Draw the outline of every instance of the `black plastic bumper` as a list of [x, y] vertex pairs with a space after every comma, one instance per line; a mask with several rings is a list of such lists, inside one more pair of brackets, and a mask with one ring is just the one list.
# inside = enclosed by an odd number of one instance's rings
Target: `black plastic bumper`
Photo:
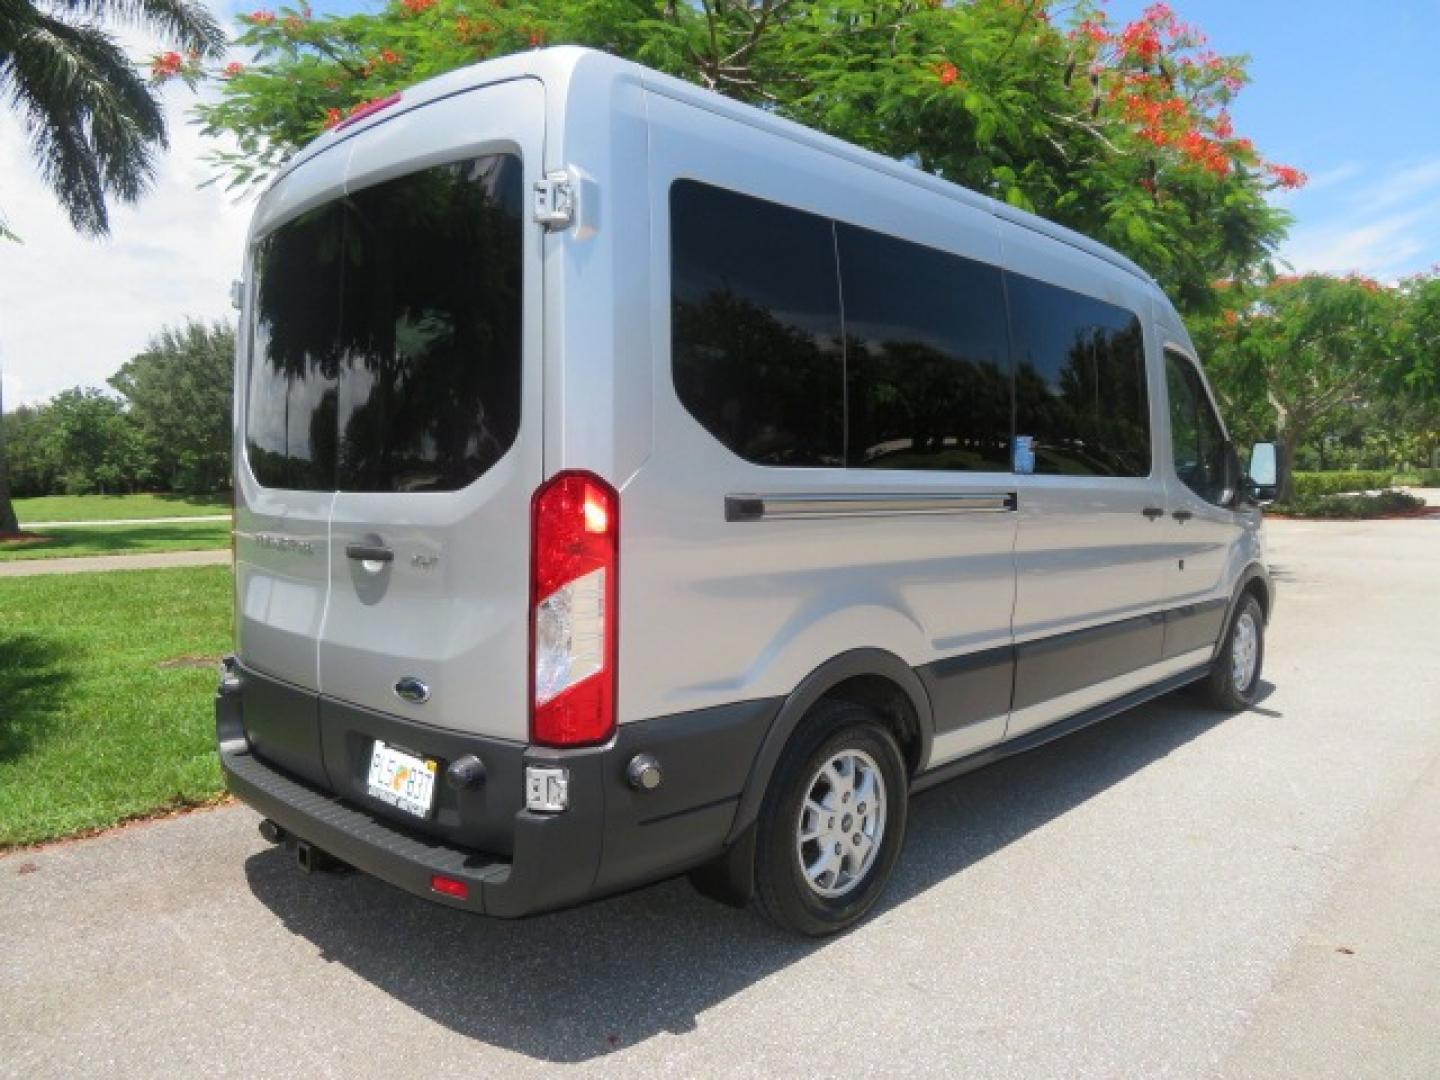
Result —
[[[221, 760], [228, 787], [236, 796], [294, 836], [303, 839], [356, 868], [413, 893], [444, 904], [503, 917], [515, 917], [576, 902], [588, 896], [600, 848], [600, 819], [579, 814], [544, 816], [521, 811], [516, 815], [515, 840], [519, 865], [497, 859], [425, 839], [284, 775], [248, 752], [232, 753], [222, 749]], [[432, 874], [467, 883], [470, 895], [463, 900], [431, 888]]]
[[[691, 869], [720, 855], [756, 751], [779, 703], [760, 701], [625, 725], [608, 746], [569, 751], [523, 746], [433, 729], [398, 718], [341, 705], [346, 723], [311, 739], [307, 730], [332, 702], [232, 664], [216, 700], [217, 737], [226, 784], [236, 796], [294, 836], [363, 871], [429, 900], [493, 916], [514, 917], [556, 908]], [[357, 750], [375, 736], [445, 760], [474, 751], [488, 764], [485, 791], [458, 796], [441, 782], [442, 812], [429, 822], [404, 822], [392, 808], [367, 805], [357, 790]], [[524, 810], [523, 769], [528, 764], [565, 767], [569, 773], [569, 809], [556, 815]], [[655, 755], [665, 778], [656, 791], [635, 791], [624, 777], [627, 762], [639, 752]], [[470, 889], [464, 900], [431, 889], [433, 874], [464, 882]]]

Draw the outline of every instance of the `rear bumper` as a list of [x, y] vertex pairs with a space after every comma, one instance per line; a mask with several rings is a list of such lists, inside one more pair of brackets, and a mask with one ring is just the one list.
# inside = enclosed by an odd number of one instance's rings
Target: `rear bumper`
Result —
[[[564, 752], [457, 734], [343, 706], [235, 665], [216, 699], [217, 736], [226, 784], [237, 797], [293, 835], [365, 872], [433, 902], [500, 917], [516, 917], [564, 906], [691, 869], [720, 855], [758, 748], [779, 704], [763, 700], [625, 725], [607, 746]], [[457, 795], [441, 779], [438, 811], [433, 821], [412, 820], [356, 791], [356, 749], [375, 736], [441, 760], [441, 769], [461, 753], [474, 753], [487, 765], [487, 779], [481, 792]], [[560, 814], [536, 814], [523, 809], [523, 771], [530, 764], [568, 769], [570, 808]], [[640, 752], [659, 759], [664, 779], [656, 791], [635, 791], [624, 777], [627, 763]], [[310, 740], [305, 731], [329, 705], [344, 709], [343, 730]], [[431, 877], [437, 874], [467, 883], [470, 892], [464, 900], [431, 890]], [[287, 744], [274, 738], [289, 723], [299, 734]], [[302, 761], [296, 749], [313, 743], [320, 756]], [[267, 737], [252, 740], [251, 728]]]

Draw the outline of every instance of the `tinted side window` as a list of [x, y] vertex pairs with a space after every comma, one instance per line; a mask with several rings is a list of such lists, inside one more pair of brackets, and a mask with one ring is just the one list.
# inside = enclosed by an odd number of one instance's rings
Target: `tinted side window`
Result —
[[1011, 390], [1002, 278], [997, 268], [841, 223], [836, 226], [843, 299], [849, 416], [847, 462], [850, 467], [1010, 471]]
[[1064, 289], [1013, 274], [1006, 276], [1016, 363], [1016, 461], [1021, 469], [1027, 443], [1033, 447], [1033, 470], [1039, 473], [1114, 476], [1146, 476], [1151, 470], [1150, 432], [1143, 339], [1140, 321], [1131, 311]]
[[1168, 350], [1165, 354], [1173, 458], [1176, 474], [1183, 483], [1203, 499], [1219, 505], [1225, 500], [1227, 489], [1227, 453], [1223, 430], [1211, 404], [1200, 376], [1188, 359]]
[[504, 454], [516, 437], [520, 418], [522, 259], [522, 174], [518, 157], [497, 155], [420, 171], [370, 187], [306, 213], [275, 230], [257, 249], [254, 335], [247, 401], [247, 455], [257, 480], [267, 487], [317, 490], [384, 491], [455, 490], [476, 479]]
[[837, 466], [843, 463], [843, 368], [838, 288], [832, 226], [828, 219], [683, 179], [671, 187], [672, 362], [676, 391], [685, 408], [714, 436], [736, 454], [756, 463], [785, 466]]

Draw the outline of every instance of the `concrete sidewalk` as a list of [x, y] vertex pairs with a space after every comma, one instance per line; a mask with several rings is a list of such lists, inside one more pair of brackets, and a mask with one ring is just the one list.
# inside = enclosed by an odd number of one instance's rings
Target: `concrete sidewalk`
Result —
[[217, 550], [165, 552], [149, 554], [46, 558], [0, 562], [0, 578], [37, 576], [47, 574], [152, 569], [229, 564], [232, 552], [226, 548]]

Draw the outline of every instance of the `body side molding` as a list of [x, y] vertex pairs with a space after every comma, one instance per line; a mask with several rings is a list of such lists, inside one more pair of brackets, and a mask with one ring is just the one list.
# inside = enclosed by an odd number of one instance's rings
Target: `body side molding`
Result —
[[863, 516], [870, 517], [1014, 512], [1018, 506], [1018, 493], [1013, 491], [966, 493], [800, 493], [778, 494], [732, 494], [724, 497], [725, 521], [743, 522]]
[[1210, 670], [1207, 663], [1178, 673], [1153, 684], [1034, 730], [971, 755], [945, 763], [918, 775], [912, 783], [911, 793], [923, 791], [962, 775], [1011, 756], [1033, 749], [1187, 685], [1203, 677]]

